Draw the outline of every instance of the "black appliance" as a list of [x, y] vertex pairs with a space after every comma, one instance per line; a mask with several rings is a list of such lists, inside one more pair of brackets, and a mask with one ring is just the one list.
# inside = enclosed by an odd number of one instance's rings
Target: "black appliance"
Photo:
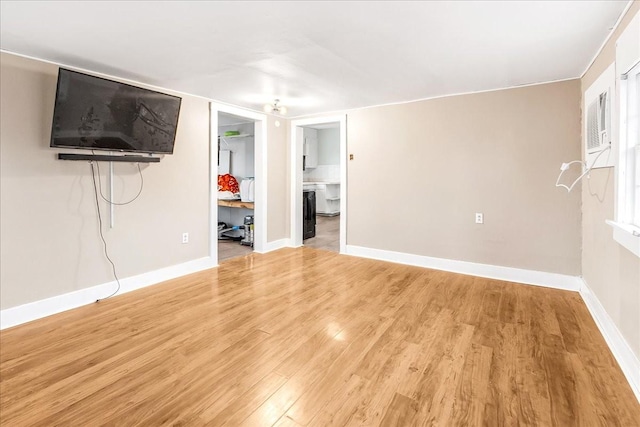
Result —
[[59, 70], [50, 146], [55, 147], [94, 149], [113, 151], [171, 154], [173, 151], [181, 102], [182, 98], [60, 68]]
[[310, 238], [315, 237], [316, 233], [316, 198], [315, 191], [309, 190], [303, 190], [303, 240]]

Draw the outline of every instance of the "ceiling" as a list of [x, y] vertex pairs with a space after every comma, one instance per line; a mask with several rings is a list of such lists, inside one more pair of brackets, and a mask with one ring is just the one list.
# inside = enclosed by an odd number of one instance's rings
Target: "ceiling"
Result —
[[340, 122], [331, 122], [329, 123], [325, 123], [302, 126], [305, 128], [320, 130], [333, 129], [339, 129], [340, 127]]
[[254, 122], [254, 120], [249, 119], [231, 114], [222, 112], [218, 112], [218, 126], [229, 126], [240, 125]]
[[329, 1], [307, 2], [163, 2], [151, 1], [129, 2], [15, 2], [3, 0], [0, 4], [0, 49], [192, 94], [256, 110], [277, 97], [288, 110], [288, 115], [295, 117], [354, 108], [580, 77], [592, 60], [626, 6], [628, 1], [511, 1], [339, 2]]

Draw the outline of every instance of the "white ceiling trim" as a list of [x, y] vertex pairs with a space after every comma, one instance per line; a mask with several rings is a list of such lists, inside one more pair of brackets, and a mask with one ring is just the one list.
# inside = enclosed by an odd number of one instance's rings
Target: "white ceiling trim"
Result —
[[249, 108], [228, 103], [215, 99], [195, 94], [163, 87], [122, 77], [103, 73], [83, 68], [65, 64], [49, 60], [10, 51], [0, 48], [0, 52], [28, 59], [42, 62], [54, 65], [63, 68], [113, 80], [114, 79], [118, 81], [156, 90], [161, 92], [165, 92], [202, 99], [215, 104], [219, 106], [223, 105], [235, 109], [243, 110], [242, 114], [251, 113], [254, 115], [266, 116], [265, 115], [287, 118], [271, 114], [265, 114], [263, 111], [255, 110]]
[[623, 19], [626, 15], [630, 8], [634, 2], [634, 0], [629, 0], [626, 6], [618, 18], [616, 22], [605, 39], [602, 44], [585, 69], [580, 76], [581, 79], [587, 73], [594, 63], [604, 48], [611, 38], [614, 33], [620, 25]]
[[[158, 90], [164, 92], [168, 92], [197, 98], [205, 100], [219, 106], [223, 105], [232, 108], [259, 115], [265, 115], [264, 112], [228, 103], [212, 98], [206, 97], [199, 95], [171, 89], [134, 80], [111, 75], [40, 58], [0, 49], [0, 52], [24, 58], [43, 62], [65, 68], [90, 74], [97, 76], [116, 80]], [[500, 88], [449, 94], [397, 102], [371, 105], [341, 110], [315, 113], [297, 116], [285, 116], [274, 114], [265, 114], [271, 116], [286, 120], [296, 120], [330, 115], [343, 114], [352, 111], [388, 106], [399, 105], [450, 97], [483, 93], [499, 91], [554, 83], [573, 80], [581, 78], [580, 76], [565, 79], [533, 83]]]
[[506, 88], [578, 77], [628, 6], [630, 0], [478, 1], [415, 2], [411, 1], [278, 2], [120, 2], [109, 5], [104, 2], [27, 2], [3, 0], [0, 17], [1, 49], [48, 60], [136, 82], [142, 82], [177, 93], [191, 94], [260, 112], [264, 104], [278, 97], [293, 118], [344, 110]]
[[577, 76], [564, 79], [553, 80], [506, 87], [499, 88], [465, 92], [428, 97], [406, 101], [401, 101], [389, 103], [372, 105], [341, 110], [332, 111], [320, 113], [290, 117], [289, 119], [294, 120], [319, 117], [320, 116], [342, 114], [352, 111], [356, 111], [373, 108], [400, 105], [451, 97], [500, 91], [543, 85], [563, 82], [568, 81], [577, 80], [581, 78], [581, 76]]

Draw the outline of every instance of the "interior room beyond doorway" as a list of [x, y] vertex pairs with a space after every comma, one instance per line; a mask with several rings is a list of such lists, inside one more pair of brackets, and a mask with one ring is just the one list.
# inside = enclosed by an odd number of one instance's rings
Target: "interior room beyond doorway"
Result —
[[340, 252], [341, 165], [340, 158], [340, 122], [333, 122], [304, 126], [303, 131], [303, 244], [310, 247]]
[[218, 248], [218, 260], [221, 261], [249, 254], [253, 251], [254, 237], [255, 185], [255, 124], [253, 120], [226, 113], [218, 112]]

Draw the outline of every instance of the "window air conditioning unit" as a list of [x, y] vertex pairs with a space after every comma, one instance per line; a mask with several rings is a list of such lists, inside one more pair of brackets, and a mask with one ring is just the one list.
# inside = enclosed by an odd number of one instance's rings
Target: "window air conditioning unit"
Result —
[[587, 154], [597, 153], [609, 146], [611, 143], [611, 104], [610, 89], [607, 90], [597, 95], [588, 106], [587, 113], [587, 139], [586, 144]]
[[584, 93], [582, 108], [584, 117], [582, 133], [583, 143], [583, 160], [586, 168], [605, 168], [615, 166], [617, 156], [613, 154], [616, 141], [615, 135], [616, 131], [616, 106], [615, 94], [616, 80], [615, 63], [612, 63], [590, 86]]

